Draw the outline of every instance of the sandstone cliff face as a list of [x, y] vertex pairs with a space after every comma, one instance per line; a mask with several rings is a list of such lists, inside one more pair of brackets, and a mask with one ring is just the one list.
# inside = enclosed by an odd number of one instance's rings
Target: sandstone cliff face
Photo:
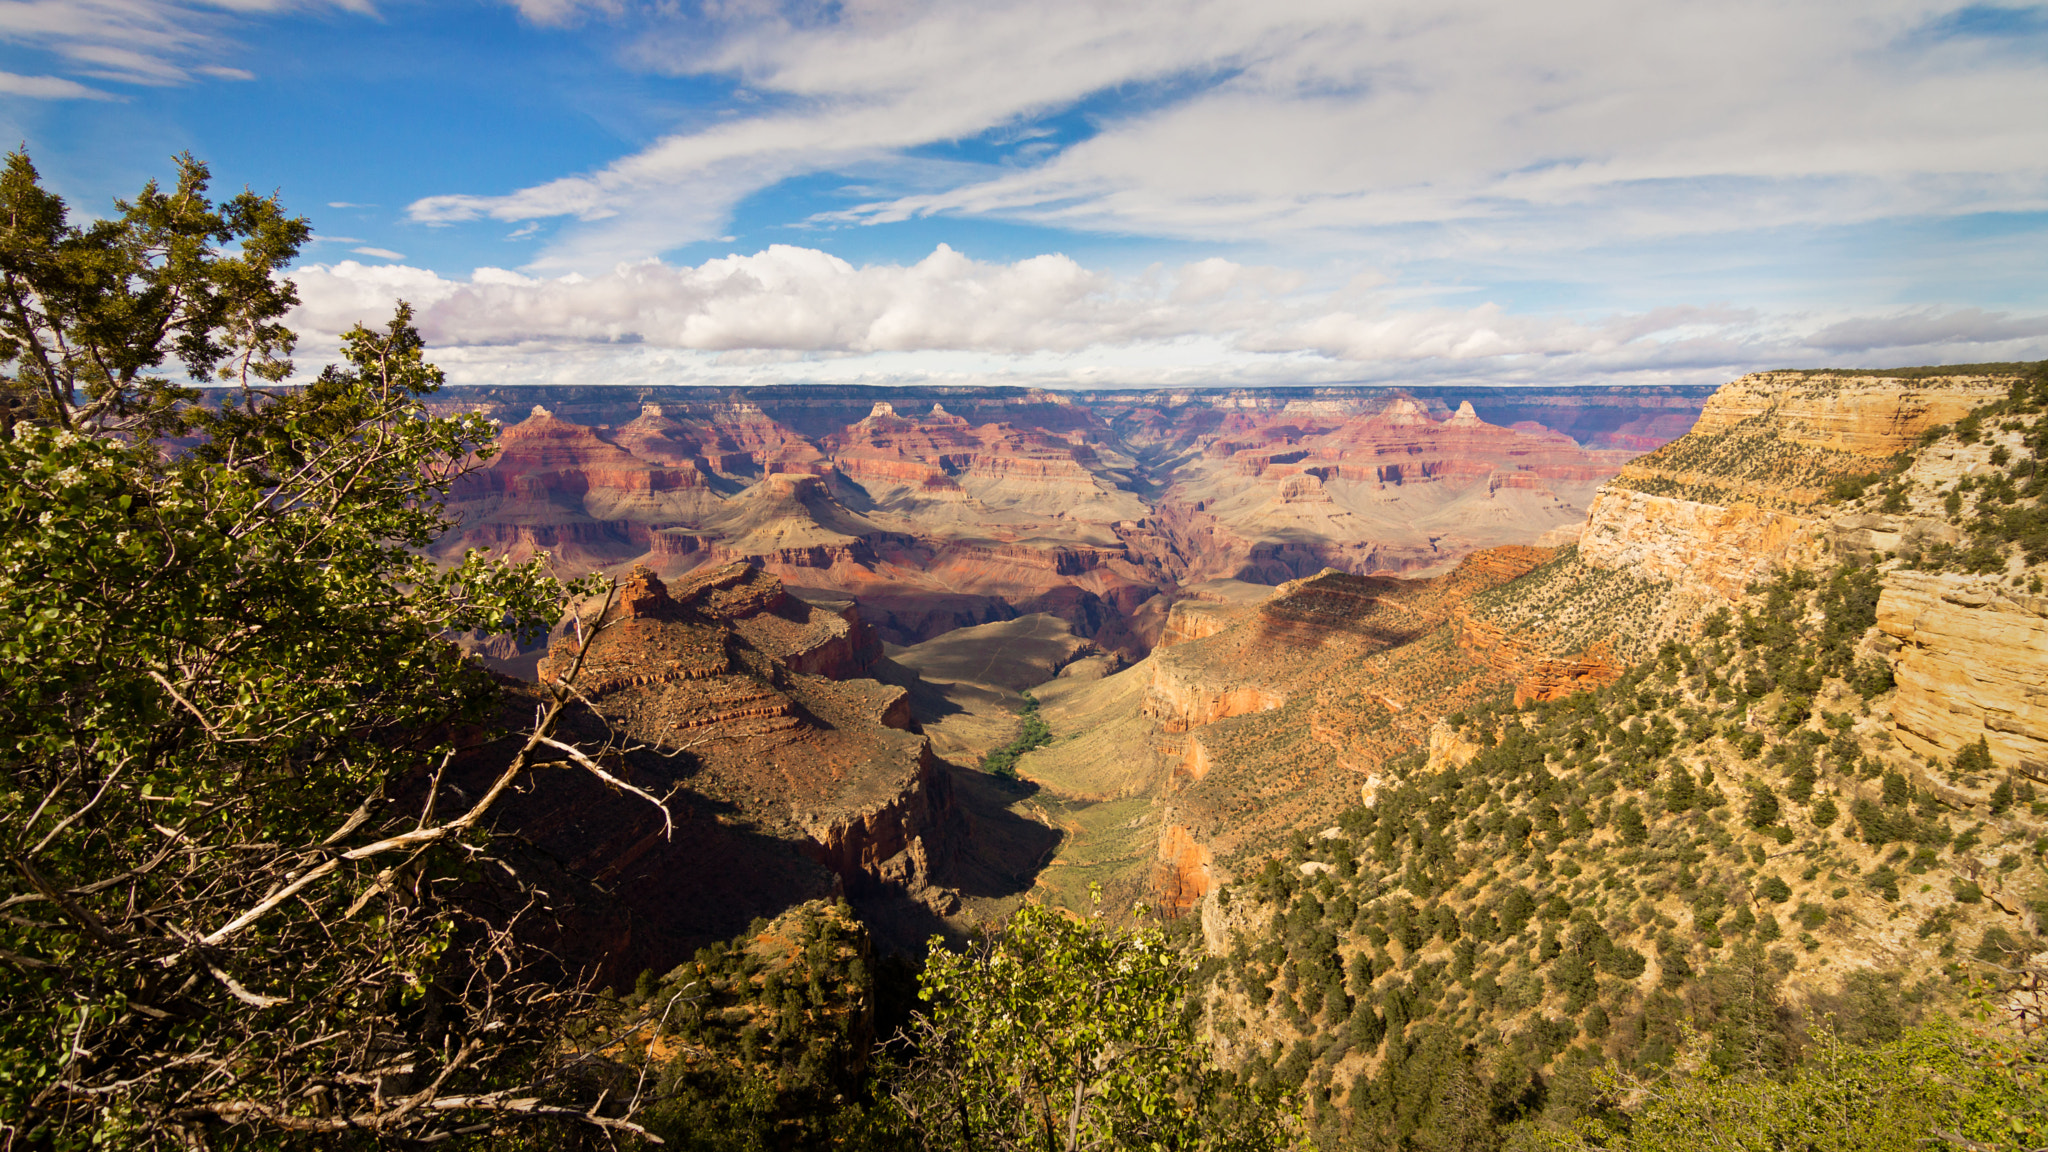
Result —
[[1446, 721], [1438, 720], [1429, 731], [1427, 770], [1439, 773], [1448, 769], [1461, 768], [1472, 761], [1483, 749], [1479, 744], [1465, 738]]
[[1806, 447], [1883, 459], [1913, 446], [1926, 428], [1958, 419], [1977, 406], [2005, 395], [2007, 379], [1988, 376], [1885, 377], [1814, 372], [1768, 372], [1749, 375], [1719, 388], [1706, 404], [1693, 429], [1702, 435], [1723, 432], [1761, 417], [1769, 419], [1780, 435]]
[[1891, 706], [1895, 734], [1909, 750], [1946, 760], [1981, 738], [1988, 742], [1996, 763], [2048, 779], [2048, 596], [2029, 594], [1981, 576], [1903, 571], [1888, 574], [1878, 608], [1878, 627], [1888, 637], [1897, 692]]
[[1588, 563], [1602, 569], [1626, 569], [1643, 577], [1701, 587], [1732, 601], [1748, 585], [1813, 544], [1818, 519], [1741, 504], [1725, 506], [1610, 487], [1595, 499], [1578, 550]]
[[1816, 563], [1822, 540], [1831, 534], [1825, 493], [1836, 478], [1885, 472], [1893, 455], [1912, 447], [1927, 428], [1946, 423], [2005, 393], [2004, 378], [1969, 376], [1904, 379], [1817, 373], [1760, 373], [1724, 385], [1708, 402], [1691, 434], [1628, 465], [1594, 500], [1578, 545], [1585, 562], [1598, 569], [1628, 571], [1701, 596], [1732, 600], [1748, 585], [1784, 563]]
[[1285, 702], [1285, 695], [1265, 685], [1244, 682], [1227, 669], [1216, 669], [1188, 661], [1167, 659], [1163, 652], [1155, 665], [1142, 713], [1158, 722], [1161, 731], [1177, 735], [1227, 718], [1275, 709]]
[[1613, 658], [1608, 644], [1597, 644], [1583, 654], [1568, 658], [1547, 657], [1536, 662], [1535, 666], [1517, 683], [1513, 703], [1516, 708], [1533, 701], [1555, 701], [1579, 692], [1597, 689], [1618, 681], [1624, 670]]
[[[1697, 622], [1712, 605], [1734, 602], [1748, 585], [1789, 564], [1822, 567], [1840, 561], [1879, 565], [1882, 575], [1877, 648], [1889, 657], [1898, 691], [1879, 711], [1906, 750], [1944, 762], [1982, 737], [2000, 766], [2038, 773], [2048, 768], [2048, 623], [2048, 599], [2027, 590], [2025, 568], [1982, 575], [1920, 571], [1899, 559], [1963, 541], [1964, 534], [1942, 503], [1959, 482], [1997, 473], [1990, 454], [2016, 448], [2017, 433], [1991, 431], [1971, 445], [1950, 437], [1922, 448], [1921, 434], [2006, 394], [2008, 379], [1970, 376], [1915, 379], [1782, 373], [1745, 377], [1716, 393], [1690, 436], [1634, 463], [1595, 502], [1578, 550], [1588, 567], [1668, 582], [1665, 615]], [[1823, 498], [1828, 477], [1859, 474], [1892, 476], [1894, 511], [1880, 512], [1876, 495], [1845, 506]], [[1911, 449], [1911, 466], [1894, 474], [1891, 458]], [[1743, 455], [1752, 449], [1770, 457], [1761, 464]], [[1543, 689], [1526, 683], [1518, 698]]]
[[1196, 841], [1185, 827], [1175, 824], [1167, 827], [1160, 839], [1158, 855], [1148, 887], [1156, 896], [1162, 912], [1171, 917], [1181, 916], [1196, 908], [1215, 884], [1210, 870], [1213, 858], [1208, 849]]
[[1157, 650], [1218, 634], [1243, 614], [1244, 606], [1196, 598], [1177, 600], [1169, 609], [1163, 630], [1157, 643]]
[[[1515, 678], [1514, 704], [1517, 708], [1531, 701], [1551, 701], [1618, 681], [1624, 669], [1607, 641], [1597, 641], [1578, 655], [1548, 655], [1544, 634], [1515, 630], [1501, 623], [1461, 612], [1456, 619], [1455, 643], [1497, 674]], [[1432, 757], [1437, 737], [1432, 731]]]

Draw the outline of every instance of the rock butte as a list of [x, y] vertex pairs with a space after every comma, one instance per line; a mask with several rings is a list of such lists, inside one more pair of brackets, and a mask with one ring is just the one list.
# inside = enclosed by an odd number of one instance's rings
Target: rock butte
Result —
[[[958, 906], [952, 890], [939, 884], [962, 832], [949, 787], [913, 717], [906, 688], [871, 678], [891, 674], [879, 643], [850, 602], [816, 604], [793, 597], [777, 578], [745, 563], [697, 571], [671, 586], [643, 567], [629, 574], [592, 640], [576, 683], [583, 705], [569, 714], [569, 733], [621, 779], [652, 795], [669, 797], [677, 827], [667, 834], [654, 806], [574, 772], [545, 773], [533, 791], [512, 799], [503, 819], [533, 845], [614, 891], [630, 916], [596, 925], [608, 966], [631, 973], [739, 932], [750, 920], [807, 899], [846, 894], [879, 923], [902, 922], [909, 930]], [[481, 787], [509, 749], [494, 745], [473, 751], [453, 781], [457, 788]], [[537, 670], [542, 681], [565, 675], [574, 661], [579, 630], [557, 641]], [[510, 715], [527, 716], [541, 699], [536, 686], [513, 683]]]

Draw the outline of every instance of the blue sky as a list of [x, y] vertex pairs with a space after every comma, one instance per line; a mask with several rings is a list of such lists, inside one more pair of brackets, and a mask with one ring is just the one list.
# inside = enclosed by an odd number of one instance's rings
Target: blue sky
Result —
[[1056, 385], [1302, 383], [1324, 380], [1710, 382], [1756, 368], [2048, 357], [2048, 8], [1924, 2], [1663, 4], [1618, 0], [1269, 3], [1211, 0], [997, 3], [554, 0], [435, 3], [290, 0], [13, 0], [0, 6], [0, 126], [80, 210], [99, 211], [189, 150], [212, 165], [220, 188], [276, 188], [319, 234], [298, 271], [307, 354], [317, 358], [340, 328], [411, 298], [450, 375], [471, 382], [991, 381]]

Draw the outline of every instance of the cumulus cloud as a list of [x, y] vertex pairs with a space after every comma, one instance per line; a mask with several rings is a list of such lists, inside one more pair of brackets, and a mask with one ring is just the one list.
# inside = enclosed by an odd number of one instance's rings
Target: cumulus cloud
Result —
[[[781, 350], [816, 353], [951, 350], [1010, 353], [1065, 351], [1186, 335], [1233, 306], [1231, 289], [1205, 285], [1208, 305], [1193, 309], [1169, 305], [1172, 289], [1121, 282], [1060, 255], [1043, 255], [1008, 264], [977, 262], [942, 244], [917, 264], [858, 266], [816, 249], [779, 245], [750, 256], [732, 256], [682, 268], [652, 260], [623, 264], [600, 276], [533, 277], [499, 269], [478, 269], [466, 283], [447, 280], [425, 270], [345, 264], [307, 269], [296, 276], [306, 302], [302, 322], [325, 331], [354, 321], [353, 311], [406, 292], [419, 307], [422, 330], [439, 343], [506, 344], [542, 339], [611, 343], [642, 343], [706, 351]], [[1204, 266], [1198, 274], [1215, 282], [1218, 270]]]
[[464, 382], [709, 382], [740, 384], [799, 380], [1001, 382], [1080, 387], [1449, 379], [1560, 383], [1622, 378], [1708, 382], [1760, 367], [1815, 366], [1846, 353], [1911, 352], [1925, 362], [2048, 355], [2048, 320], [1965, 311], [1815, 319], [1720, 308], [1669, 308], [1596, 318], [1514, 313], [1490, 301], [1463, 308], [1409, 306], [1403, 295], [1366, 277], [1336, 293], [1307, 291], [1288, 273], [1212, 259], [1120, 277], [1053, 254], [1003, 264], [973, 260], [943, 245], [915, 264], [856, 265], [816, 249], [785, 246], [682, 266], [647, 259], [597, 275], [538, 276], [484, 267], [463, 281], [401, 264], [316, 264], [295, 274], [303, 304], [292, 319], [318, 349], [354, 323], [378, 323], [399, 299], [410, 301], [439, 362]]
[[[925, 2], [834, 6], [739, 4], [709, 9], [717, 20], [636, 35], [632, 59], [647, 69], [729, 76], [767, 98], [711, 127], [675, 134], [603, 168], [505, 192], [453, 191], [412, 205], [418, 221], [573, 219], [544, 262], [585, 269], [719, 235], [738, 200], [790, 176], [905, 164], [912, 149], [994, 133], [1022, 140], [1050, 114], [1084, 109], [1098, 129], [1072, 146], [1020, 150], [997, 164], [960, 164], [941, 185], [872, 198], [832, 219], [883, 222], [930, 214], [992, 215], [1051, 225], [1202, 239], [1254, 236], [1361, 243], [1376, 229], [1457, 223], [1459, 242], [1573, 246], [1593, 236], [1649, 237], [2048, 206], [2048, 121], [2026, 110], [2048, 104], [2048, 67], [1989, 38], [1954, 34], [1957, 0], [1741, 0], [1709, 6], [1590, 0], [1534, 6], [1509, 0], [1309, 0], [1253, 5], [1234, 0], [1011, 0], [971, 5]], [[538, 20], [583, 10], [572, 0], [518, 0]]]

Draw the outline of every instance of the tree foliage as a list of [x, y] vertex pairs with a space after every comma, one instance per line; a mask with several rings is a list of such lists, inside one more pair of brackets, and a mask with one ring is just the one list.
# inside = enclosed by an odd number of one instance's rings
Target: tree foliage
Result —
[[[1954, 1021], [1941, 1017], [1886, 1043], [1858, 1048], [1825, 1029], [1813, 1030], [1813, 1054], [1787, 1077], [1754, 1070], [1726, 1076], [1715, 1063], [1681, 1059], [1682, 1070], [1648, 1081], [1609, 1070], [1595, 1077], [1604, 1097], [1600, 1114], [1583, 1119], [1569, 1132], [1527, 1129], [1515, 1143], [1520, 1148], [1578, 1152], [1594, 1148], [1628, 1152], [1689, 1152], [1694, 1149], [1767, 1152], [1790, 1148], [1827, 1152], [1905, 1152], [1932, 1147], [1996, 1150], [2032, 1149], [2048, 1143], [2048, 1056], [2038, 1043], [1973, 1035]], [[1688, 1047], [1696, 1051], [1708, 1042], [1688, 1031]]]
[[121, 428], [153, 433], [179, 430], [194, 392], [159, 373], [174, 355], [194, 380], [233, 379], [248, 387], [285, 380], [295, 337], [280, 321], [298, 299], [292, 284], [278, 275], [312, 234], [306, 220], [287, 216], [276, 198], [246, 192], [216, 204], [207, 197], [209, 171], [189, 155], [180, 157], [176, 186], [167, 192], [151, 180], [133, 201], [117, 201], [114, 215], [82, 226], [73, 222], [62, 199], [43, 188], [30, 158], [15, 151], [0, 174], [0, 431], [22, 417], [71, 430]]
[[1026, 753], [1050, 743], [1052, 739], [1051, 729], [1040, 713], [1038, 700], [1028, 690], [1022, 693], [1023, 706], [1020, 712], [1020, 725], [1018, 733], [1010, 742], [987, 753], [981, 766], [983, 771], [1009, 778], [1016, 778], [1016, 762]]
[[[276, 324], [293, 293], [276, 275], [307, 232], [267, 198], [205, 199], [205, 169], [186, 159], [175, 193], [150, 188], [111, 219], [78, 228], [18, 153], [0, 180], [0, 326], [10, 424], [0, 455], [0, 927], [0, 1114], [33, 1146], [204, 1146], [238, 1132], [354, 1132], [366, 1139], [442, 1139], [536, 1116], [615, 1126], [617, 1112], [585, 1115], [601, 1066], [563, 1043], [560, 1026], [575, 990], [520, 944], [517, 927], [546, 901], [491, 851], [491, 802], [535, 764], [579, 755], [551, 738], [568, 684], [487, 794], [457, 801], [438, 787], [463, 732], [492, 734], [494, 684], [443, 638], [452, 630], [543, 631], [562, 615], [567, 592], [541, 561], [517, 566], [474, 553], [444, 571], [419, 551], [446, 527], [437, 501], [460, 470], [491, 452], [492, 428], [478, 416], [430, 418], [422, 401], [441, 384], [403, 307], [385, 328], [347, 333], [344, 360], [304, 387], [281, 387], [291, 335]], [[234, 407], [207, 410], [156, 371], [173, 354], [196, 376], [228, 367], [247, 385]], [[183, 451], [154, 437], [175, 429], [198, 434]]]
[[1000, 930], [977, 940], [965, 953], [950, 953], [935, 943], [920, 983], [929, 1009], [913, 1018], [910, 1054], [893, 1094], [925, 1149], [1026, 1149], [1067, 1152], [1089, 1149], [1251, 1150], [1283, 1147], [1287, 1132], [1275, 1100], [1250, 1093], [1214, 1065], [1191, 1020], [1192, 964], [1157, 928], [1115, 929], [1097, 916], [1079, 920], [1041, 906], [1025, 906]]

